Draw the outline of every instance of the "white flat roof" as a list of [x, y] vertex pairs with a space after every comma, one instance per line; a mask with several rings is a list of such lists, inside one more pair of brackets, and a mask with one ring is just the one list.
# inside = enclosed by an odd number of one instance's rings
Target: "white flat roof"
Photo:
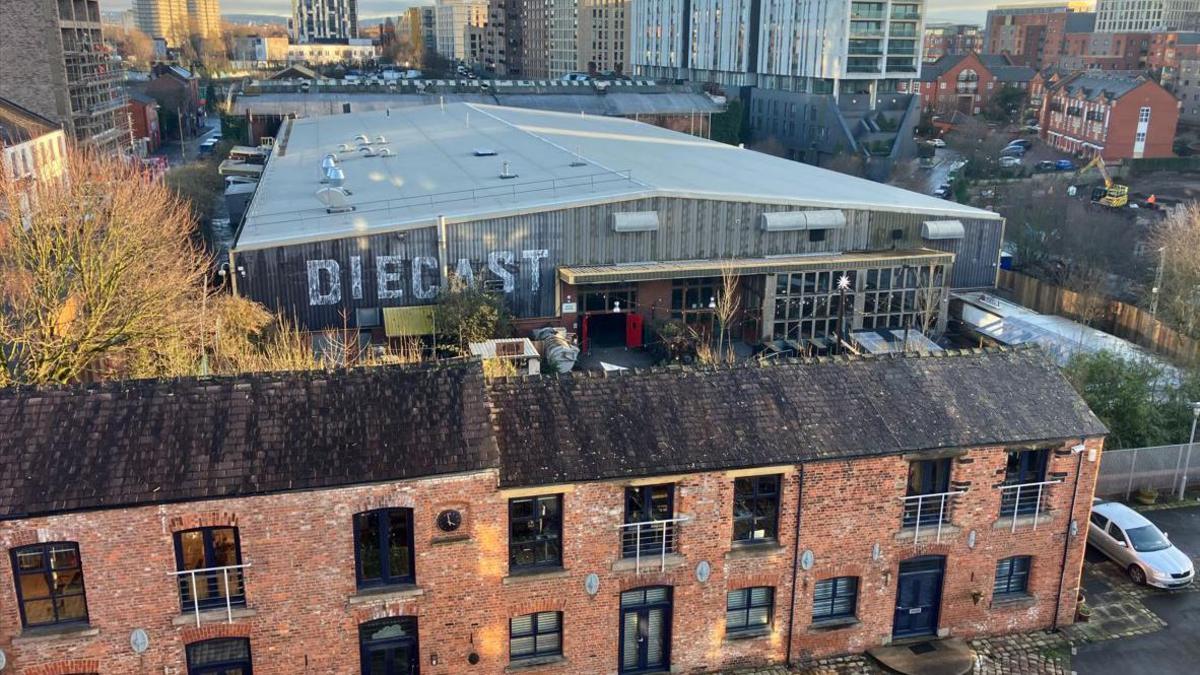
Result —
[[[245, 250], [426, 226], [443, 216], [454, 222], [652, 196], [678, 196], [830, 208], [849, 208], [916, 213], [942, 218], [1000, 218], [997, 214], [858, 178], [625, 119], [463, 103], [297, 119], [279, 133], [285, 144], [272, 153], [234, 249]], [[321, 187], [321, 161], [328, 152], [338, 156], [355, 211], [329, 215], [315, 194]], [[339, 144], [354, 146], [359, 134], [388, 141], [371, 147], [389, 149], [389, 156], [363, 157], [358, 151], [338, 152]], [[500, 178], [503, 161], [517, 178]], [[475, 157], [475, 149], [495, 150], [496, 156]]]

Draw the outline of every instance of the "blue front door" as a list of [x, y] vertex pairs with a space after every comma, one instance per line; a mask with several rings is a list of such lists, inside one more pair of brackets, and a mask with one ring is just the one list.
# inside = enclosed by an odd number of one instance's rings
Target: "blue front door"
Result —
[[899, 566], [898, 583], [893, 630], [893, 638], [899, 638], [935, 635], [937, 631], [939, 609], [941, 597], [945, 560], [944, 556], [924, 556], [903, 561]]

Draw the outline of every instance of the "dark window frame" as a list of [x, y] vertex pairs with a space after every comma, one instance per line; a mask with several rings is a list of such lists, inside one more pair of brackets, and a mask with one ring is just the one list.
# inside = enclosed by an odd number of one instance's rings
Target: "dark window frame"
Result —
[[[514, 617], [510, 617], [509, 650], [509, 662], [519, 662], [530, 659], [558, 656], [562, 656], [563, 618], [563, 611], [546, 611], [544, 612], [535, 612]], [[517, 655], [513, 653], [513, 638], [533, 638], [533, 652]], [[513, 620], [531, 616], [531, 625], [530, 630], [519, 635], [514, 632]], [[553, 649], [540, 650], [538, 647], [539, 637], [558, 635], [557, 647]], [[543, 615], [555, 615], [555, 629], [542, 630], [540, 625]]]
[[[563, 568], [563, 497], [562, 493], [516, 498], [509, 499], [509, 520], [508, 527], [509, 549], [509, 572], [518, 571]], [[549, 520], [557, 525], [557, 532], [552, 535], [538, 535], [527, 541], [517, 542], [514, 535], [515, 519], [515, 511], [518, 505], [525, 502], [533, 502], [535, 506], [548, 499], [554, 499], [556, 506], [553, 516], [546, 515], [520, 519], [528, 522]], [[534, 562], [524, 563], [517, 563], [518, 552], [524, 544], [538, 544], [549, 541], [557, 541], [557, 554], [556, 558], [537, 559], [536, 552]], [[546, 530], [544, 521], [538, 529], [543, 532]]]
[[[733, 541], [740, 545], [774, 542], [778, 541], [778, 529], [783, 483], [781, 474], [772, 474], [738, 478], [734, 480], [733, 529]], [[773, 502], [772, 513], [768, 516], [755, 515], [753, 503], [767, 498]], [[743, 514], [738, 513], [739, 490], [737, 485], [744, 481], [751, 481], [752, 489], [748, 492], [742, 491], [742, 499], [751, 505]], [[769, 534], [760, 537], [754, 535], [757, 525], [761, 525], [769, 523]], [[738, 530], [738, 523], [750, 523], [745, 535], [739, 539]], [[770, 481], [773, 485], [773, 493], [765, 492], [763, 488], [767, 484], [763, 481]]]
[[[192, 528], [176, 531], [173, 536], [176, 560], [176, 571], [181, 573], [193, 569], [203, 569], [223, 566], [215, 564], [216, 558], [213, 543], [213, 531], [230, 529], [233, 534], [236, 559], [235, 566], [244, 564], [241, 552], [240, 537], [240, 527], [227, 525]], [[184, 611], [191, 611], [197, 606], [202, 610], [222, 607], [226, 605], [226, 596], [220, 595], [218, 591], [210, 591], [207, 597], [196, 602], [189, 596], [191, 592], [190, 582], [192, 575], [179, 573], [178, 578], [181, 604]], [[183, 536], [193, 532], [201, 532], [204, 549], [204, 566], [199, 568], [183, 568]], [[236, 569], [229, 573], [229, 580], [242, 590], [239, 595], [228, 595], [228, 604], [243, 607], [246, 603], [243, 569]], [[218, 587], [218, 578], [224, 579], [224, 575], [213, 572], [206, 575], [196, 575], [197, 585], [202, 582]]]
[[[824, 621], [853, 618], [857, 617], [857, 602], [860, 585], [860, 578], [856, 576], [841, 576], [839, 577], [831, 577], [819, 580], [814, 584], [812, 618], [813, 623]], [[830, 584], [829, 611], [818, 613], [817, 604], [817, 595], [823, 584]], [[849, 611], [834, 611], [839, 599], [851, 598]]]
[[[727, 592], [726, 621], [726, 634], [735, 634], [754, 633], [772, 630], [774, 625], [775, 603], [775, 588], [770, 586], [758, 586], [735, 589]], [[765, 624], [750, 624], [750, 616], [753, 610], [765, 608], [767, 620]], [[746, 597], [743, 606], [732, 610], [732, 597], [736, 594], [742, 594]], [[754, 597], [754, 591], [766, 589], [769, 593], [766, 602], [755, 602]], [[730, 626], [730, 615], [735, 612], [742, 614], [742, 622], [736, 626]]]
[[[1027, 596], [1032, 565], [1032, 556], [1026, 555], [1009, 556], [997, 561], [993, 587], [993, 597], [1002, 599]], [[1002, 567], [1007, 565], [1006, 569], [1002, 571]]]
[[[625, 487], [623, 524], [628, 525], [673, 519], [675, 512], [675, 483], [660, 483], [659, 484]], [[644, 532], [640, 538], [635, 537], [633, 544], [627, 541], [630, 537], [627, 532], [635, 528], [623, 528], [622, 545], [622, 558], [634, 558], [643, 555], [660, 553], [663, 536], [667, 536], [666, 546], [672, 553], [675, 547], [675, 523], [668, 523], [665, 528]], [[665, 487], [667, 491], [665, 518], [655, 513], [654, 490]], [[636, 508], [639, 500], [642, 508]], [[649, 503], [649, 508], [644, 507]]]
[[[1007, 454], [1004, 477], [1002, 486], [1009, 486], [1045, 482], [1050, 460], [1050, 452], [1047, 447], [1030, 450], [1012, 450]], [[1003, 489], [1001, 493], [1001, 517], [1007, 517], [1032, 515], [1040, 509], [1037, 489], [1023, 490], [1018, 503], [1016, 489]], [[1044, 489], [1042, 499], [1046, 498]]]
[[[84, 625], [89, 623], [85, 581], [80, 550], [77, 542], [65, 541], [56, 541], [29, 545], [13, 548], [10, 553], [19, 612], [23, 628], [36, 628], [49, 626]], [[56, 548], [62, 549], [67, 547], [73, 549], [78, 567], [64, 569], [78, 570], [80, 581], [80, 591], [76, 593], [57, 593], [54, 589], [53, 572], [57, 570], [52, 565], [51, 549]], [[53, 609], [54, 619], [48, 622], [29, 623], [26, 612], [26, 603], [50, 600]], [[43, 576], [49, 595], [30, 599], [25, 598], [21, 582], [22, 576], [31, 576], [38, 574]], [[83, 616], [78, 618], [59, 619], [59, 599], [70, 597], [83, 597]], [[39, 550], [43, 558], [40, 570], [23, 572], [19, 567], [18, 555]]]
[[[188, 675], [218, 675], [233, 667], [242, 668], [245, 675], [253, 675], [253, 653], [249, 638], [237, 637], [221, 637], [190, 643], [185, 647], [185, 656]], [[220, 642], [234, 642], [244, 643], [246, 647], [246, 657], [201, 664], [193, 664], [193, 653], [204, 645]]]
[[[360, 589], [398, 585], [415, 584], [414, 514], [412, 508], [396, 507], [388, 507], [356, 513], [353, 517], [356, 586]], [[358, 519], [374, 517], [380, 519], [377, 525], [380, 572], [379, 578], [365, 578], [363, 570], [364, 561], [362, 551], [365, 543], [362, 536], [363, 526]], [[408, 574], [392, 574], [390, 569], [391, 563], [390, 551], [392, 518], [399, 514], [405, 521], [408, 570]]]

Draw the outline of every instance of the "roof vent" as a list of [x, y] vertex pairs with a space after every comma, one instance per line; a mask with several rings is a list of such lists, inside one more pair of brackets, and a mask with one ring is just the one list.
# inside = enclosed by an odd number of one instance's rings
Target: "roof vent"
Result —
[[343, 186], [345, 182], [345, 175], [343, 170], [339, 166], [334, 166], [327, 170], [325, 174], [325, 180], [323, 181], [333, 187], [339, 188]]
[[382, 148], [378, 150], [378, 156], [383, 157], [387, 157], [392, 155], [391, 149], [386, 148]]
[[371, 157], [376, 156], [376, 152], [373, 147], [367, 146], [363, 146], [358, 149], [362, 157]]
[[322, 183], [327, 183], [330, 171], [338, 166], [335, 155], [331, 154], [327, 154], [322, 160], [321, 165]]
[[342, 143], [338, 147], [338, 151], [344, 153], [353, 151], [349, 144]]
[[518, 174], [511, 171], [510, 164], [508, 161], [503, 161], [502, 166], [501, 173], [499, 174], [499, 178], [504, 179], [510, 179], [518, 177]]
[[496, 156], [497, 152], [495, 150], [487, 148], [476, 148], [473, 152], [474, 156], [481, 157]]
[[317, 191], [315, 196], [325, 205], [327, 213], [337, 213], [353, 211], [355, 207], [349, 203], [348, 198], [350, 193], [343, 188], [337, 187], [327, 187]]
[[366, 145], [370, 143], [370, 140], [368, 136], [364, 134], [361, 134], [355, 137], [356, 143], [360, 145]]
[[384, 135], [378, 135], [375, 140], [376, 144], [384, 144], [388, 143], [388, 141]]

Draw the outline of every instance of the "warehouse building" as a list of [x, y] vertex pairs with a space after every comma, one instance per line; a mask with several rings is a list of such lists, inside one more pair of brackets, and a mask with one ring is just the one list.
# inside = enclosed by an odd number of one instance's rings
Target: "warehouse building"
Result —
[[649, 324], [668, 319], [709, 326], [723, 269], [737, 273], [741, 311], [732, 323], [733, 334], [748, 342], [788, 337], [819, 350], [836, 331], [911, 327], [935, 334], [944, 320], [948, 289], [993, 288], [1004, 222], [996, 214], [625, 119], [460, 103], [285, 121], [230, 255], [236, 291], [291, 316], [310, 331], [349, 325], [382, 337], [408, 307], [431, 304], [452, 274], [504, 295], [522, 329], [558, 324], [581, 333], [583, 340], [639, 346]]

